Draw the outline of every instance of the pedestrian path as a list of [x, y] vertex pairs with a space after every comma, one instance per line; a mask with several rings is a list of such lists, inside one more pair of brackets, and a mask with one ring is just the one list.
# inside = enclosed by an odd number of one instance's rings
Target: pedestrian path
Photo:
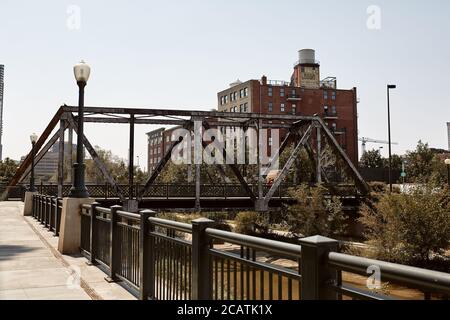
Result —
[[71, 256], [61, 255], [56, 249], [58, 238], [44, 228], [31, 217], [22, 217], [23, 202], [8, 201], [10, 202], [0, 202], [0, 300], [33, 300], [37, 299], [48, 300], [86, 300], [117, 299], [134, 299], [134, 297], [116, 283], [108, 283], [103, 279], [106, 275], [94, 266], [87, 266], [85, 257], [79, 256]]

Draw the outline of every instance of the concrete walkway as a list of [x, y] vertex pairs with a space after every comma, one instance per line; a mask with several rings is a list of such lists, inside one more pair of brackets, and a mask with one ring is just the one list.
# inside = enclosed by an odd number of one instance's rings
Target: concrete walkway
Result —
[[44, 228], [32, 218], [22, 216], [23, 202], [0, 202], [0, 300], [38, 299], [47, 300], [88, 300], [117, 299], [136, 299], [119, 285], [114, 283], [107, 283], [104, 279], [106, 275], [94, 266], [87, 266], [85, 257], [79, 256], [71, 256], [61, 255], [56, 249], [58, 238]]

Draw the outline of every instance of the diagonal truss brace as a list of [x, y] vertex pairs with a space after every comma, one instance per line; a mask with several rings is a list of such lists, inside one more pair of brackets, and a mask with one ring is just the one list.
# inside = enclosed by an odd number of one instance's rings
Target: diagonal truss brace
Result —
[[[115, 192], [119, 196], [120, 201], [124, 202], [125, 198], [117, 184], [114, 179], [108, 171], [105, 165], [102, 161], [97, 153], [94, 148], [84, 134], [82, 135], [83, 144], [86, 148], [95, 163]], [[67, 120], [69, 123], [70, 127], [74, 130], [77, 135], [78, 133], [78, 129], [74, 118], [72, 114], [67, 114]]]
[[[35, 167], [47, 153], [53, 145], [57, 142], [60, 137], [60, 131], [58, 130], [35, 157]], [[31, 163], [25, 170], [23, 174], [17, 183], [21, 183], [30, 173], [31, 169]], [[65, 123], [64, 128], [64, 130], [67, 129], [68, 125], [69, 124]]]
[[353, 178], [357, 187], [361, 193], [365, 195], [370, 192], [370, 188], [354, 165], [345, 152], [340, 146], [329, 129], [321, 118], [318, 118], [314, 120], [318, 123], [325, 134], [324, 135], [329, 141], [331, 146], [334, 150], [341, 158], [347, 166], [347, 171]]
[[[226, 165], [230, 167], [232, 171], [251, 199], [254, 203], [256, 201], [256, 197], [252, 190], [241, 173], [237, 165], [232, 163], [232, 162], [227, 153], [225, 147], [223, 150], [223, 157], [225, 160]], [[203, 125], [207, 131], [210, 127], [207, 122], [203, 121]], [[202, 138], [202, 144], [204, 150], [208, 145]], [[219, 170], [225, 175], [222, 165], [218, 165]]]
[[[144, 195], [148, 190], [150, 187], [158, 177], [166, 165], [169, 160], [170, 160], [173, 149], [183, 141], [183, 137], [179, 137], [179, 139], [178, 140], [173, 142], [167, 150], [162, 158], [157, 165], [155, 169], [147, 180], [144, 186], [140, 191], [138, 195], [138, 201], [141, 201]], [[192, 127], [192, 123], [191, 121], [187, 121], [183, 127], [184, 129], [188, 129]]]
[[264, 198], [264, 207], [267, 207], [270, 200], [271, 199], [283, 180], [284, 180], [289, 171], [298, 155], [301, 149], [309, 138], [312, 130], [312, 125], [310, 125], [305, 132], [292, 153], [289, 158], [278, 177], [276, 179]]

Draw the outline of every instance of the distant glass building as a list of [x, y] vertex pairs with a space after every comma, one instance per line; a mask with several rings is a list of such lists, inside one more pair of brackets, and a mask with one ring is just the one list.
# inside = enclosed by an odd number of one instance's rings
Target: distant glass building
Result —
[[3, 147], [2, 143], [3, 129], [3, 107], [4, 87], [4, 65], [0, 65], [0, 161], [3, 160]]

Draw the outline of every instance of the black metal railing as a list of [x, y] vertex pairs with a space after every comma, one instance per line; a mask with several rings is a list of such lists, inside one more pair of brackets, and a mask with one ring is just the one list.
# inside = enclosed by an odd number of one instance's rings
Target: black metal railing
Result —
[[0, 184], [0, 196], [3, 201], [10, 200], [24, 200], [25, 193], [27, 189], [27, 187], [23, 185], [11, 186], [7, 186], [3, 184]]
[[[150, 186], [143, 196], [145, 198], [159, 198], [163, 199], [178, 198], [195, 198], [195, 184], [155, 184]], [[233, 184], [205, 184], [201, 185], [200, 196], [204, 198], [228, 198], [243, 197], [247, 196], [247, 192], [243, 186], [239, 184]], [[90, 196], [97, 199], [119, 198], [119, 194], [108, 184], [102, 184], [98, 185], [88, 185], [86, 186]], [[42, 184], [37, 186], [38, 192], [40, 194], [54, 197], [58, 195], [58, 185], [46, 185]], [[287, 189], [293, 186], [284, 184], [279, 187], [274, 196], [281, 198], [287, 196]], [[129, 191], [130, 189], [128, 185], [118, 185], [119, 192], [125, 197], [129, 197]], [[132, 197], [136, 198], [144, 187], [143, 185], [134, 185], [132, 189]], [[63, 197], [67, 197], [70, 191], [71, 185], [63, 185], [62, 192]], [[258, 193], [258, 185], [254, 184], [250, 186], [254, 193]], [[270, 189], [271, 185], [263, 185], [265, 194]]]
[[32, 204], [32, 216], [36, 219], [48, 229], [54, 232], [55, 236], [59, 235], [61, 219], [62, 209], [62, 200], [61, 198], [43, 195], [33, 195]]
[[368, 267], [380, 268], [381, 280], [422, 292], [425, 299], [448, 299], [450, 292], [450, 274], [363, 258], [339, 253], [339, 241], [318, 236], [300, 240], [302, 245], [297, 245], [214, 229], [214, 222], [204, 218], [195, 220], [188, 224], [157, 218], [151, 210], [142, 210], [138, 214], [122, 211], [121, 207], [102, 208], [96, 203], [90, 205], [82, 205], [82, 216], [81, 249], [89, 260], [105, 270], [111, 280], [117, 281], [140, 299], [176, 300], [189, 299], [245, 300], [338, 299], [391, 299], [396, 297], [373, 290], [349, 284], [343, 275], [354, 274], [368, 277]]

